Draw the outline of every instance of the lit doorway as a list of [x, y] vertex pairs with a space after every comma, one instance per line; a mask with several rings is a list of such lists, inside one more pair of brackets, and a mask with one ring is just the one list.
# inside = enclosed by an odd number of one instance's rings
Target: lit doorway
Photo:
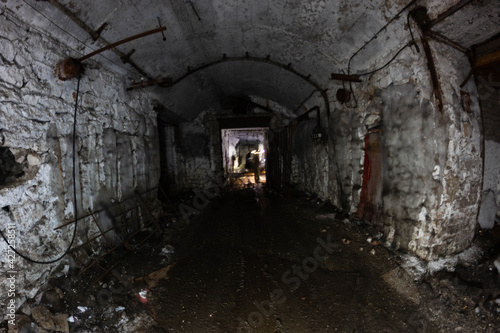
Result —
[[223, 166], [225, 175], [233, 184], [246, 185], [260, 183], [266, 183], [266, 165], [268, 146], [268, 128], [240, 128], [236, 129], [221, 129], [222, 144]]

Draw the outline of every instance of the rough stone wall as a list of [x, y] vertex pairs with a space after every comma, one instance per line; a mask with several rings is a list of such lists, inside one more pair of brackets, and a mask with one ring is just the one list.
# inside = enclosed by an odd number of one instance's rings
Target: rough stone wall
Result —
[[215, 174], [222, 171], [222, 149], [221, 138], [217, 120], [212, 111], [208, 111], [201, 114], [194, 121], [181, 123], [178, 127], [178, 137], [173, 141], [173, 129], [166, 130], [171, 135], [166, 145], [167, 153], [167, 172], [173, 182], [169, 188], [172, 193], [180, 192], [190, 190], [197, 190], [210, 189], [213, 185], [213, 181]]
[[[0, 43], [2, 50], [0, 58], [0, 146], [6, 155], [12, 154], [23, 173], [9, 179], [0, 187], [0, 218], [2, 231], [9, 222], [15, 225], [17, 249], [28, 256], [44, 261], [56, 258], [66, 250], [72, 235], [73, 225], [54, 231], [54, 228], [73, 218], [72, 161], [73, 115], [77, 80], [61, 81], [55, 78], [54, 69], [57, 62], [67, 57], [67, 47], [15, 17], [4, 12], [2, 19]], [[77, 166], [76, 175], [79, 216], [105, 208], [97, 217], [103, 228], [123, 221], [116, 220], [114, 211], [135, 207], [134, 191], [143, 192], [158, 185], [159, 164], [156, 122], [156, 115], [146, 95], [125, 92], [121, 77], [98, 66], [90, 60], [86, 62], [87, 67], [80, 84], [77, 135]], [[57, 272], [70, 264], [69, 257], [50, 265], [31, 264], [17, 256], [14, 267], [18, 272], [16, 284], [16, 301], [18, 306], [28, 298], [34, 297], [51, 273]], [[87, 218], [79, 221], [75, 245], [83, 243], [98, 231], [94, 223]], [[7, 245], [0, 240], [0, 261], [3, 271], [7, 266]], [[123, 218], [140, 220], [143, 212], [136, 209]], [[5, 298], [0, 298], [0, 317], [5, 314]], [[121, 239], [122, 235], [110, 233], [111, 241]], [[6, 290], [6, 279], [1, 279], [0, 290]], [[100, 251], [100, 243], [94, 243], [95, 251]], [[156, 193], [149, 193], [148, 199], [155, 197]], [[85, 258], [74, 257], [77, 263]]]
[[[446, 129], [446, 137], [442, 137], [442, 141], [446, 146], [446, 156], [439, 177], [441, 189], [438, 207], [433, 209], [427, 209], [430, 213], [415, 232], [413, 237], [418, 243], [411, 250], [416, 252], [420, 257], [433, 258], [462, 251], [469, 246], [474, 235], [474, 229], [477, 223], [478, 208], [481, 192], [483, 162], [481, 158], [481, 119], [477, 89], [475, 83], [471, 81], [462, 89], [471, 94], [471, 113], [467, 112], [462, 104], [460, 86], [470, 70], [470, 65], [466, 56], [459, 51], [439, 43], [430, 43], [435, 56], [444, 99], [443, 124]], [[441, 139], [437, 131], [434, 138]]]
[[[467, 74], [470, 67], [466, 56], [452, 48], [430, 41], [444, 98], [442, 111], [437, 107], [425, 54], [416, 52], [413, 47], [404, 49], [394, 62], [382, 70], [363, 78], [363, 83], [353, 84], [357, 100], [344, 105], [332, 102], [332, 113], [329, 122], [327, 146], [334, 149], [320, 151], [311, 143], [308, 149], [296, 150], [294, 165], [295, 174], [304, 178], [300, 183], [302, 188], [316, 193], [352, 213], [357, 211], [360, 199], [364, 165], [364, 140], [369, 128], [380, 125], [382, 138], [383, 180], [383, 210], [381, 221], [388, 245], [409, 251], [427, 260], [465, 250], [471, 241], [476, 221], [480, 191], [482, 162], [480, 157], [481, 151], [481, 133], [479, 106], [475, 84], [471, 80], [463, 89], [472, 95], [471, 114], [463, 109], [459, 85]], [[377, 48], [375, 53], [369, 47], [357, 62], [368, 68], [372, 66], [378, 67], [386, 61], [404, 44], [396, 45], [394, 39], [407, 39], [401, 31], [394, 31], [385, 50]], [[300, 141], [305, 146], [312, 129], [306, 124], [300, 124], [297, 136], [296, 143]], [[329, 181], [322, 180], [325, 172]], [[329, 93], [337, 91], [335, 86]]]
[[431, 42], [433, 52], [444, 96], [444, 108], [442, 113], [436, 105], [425, 56], [410, 49], [404, 50], [393, 64], [371, 76], [357, 87], [358, 107], [354, 110], [335, 110], [340, 119], [337, 131], [337, 154], [344, 193], [350, 194], [351, 211], [355, 211], [359, 201], [356, 190], [361, 181], [363, 162], [363, 149], [362, 140], [367, 132], [367, 125], [381, 122], [384, 183], [383, 188], [383, 209], [382, 220], [388, 244], [414, 253], [422, 258], [429, 259], [463, 250], [470, 244], [476, 219], [481, 179], [480, 137], [479, 112], [475, 85], [470, 83], [464, 88], [472, 94], [472, 113], [468, 114], [463, 110], [458, 87], [470, 68], [466, 56], [453, 49]]
[[327, 142], [314, 142], [312, 137], [313, 131], [317, 125], [316, 118], [312, 118], [306, 121], [299, 121], [294, 129], [293, 144], [292, 167], [292, 174], [291, 176], [292, 182], [298, 189], [314, 193], [324, 200], [335, 202], [335, 195], [330, 194], [329, 179], [330, 175], [329, 164], [329, 152], [331, 148]]

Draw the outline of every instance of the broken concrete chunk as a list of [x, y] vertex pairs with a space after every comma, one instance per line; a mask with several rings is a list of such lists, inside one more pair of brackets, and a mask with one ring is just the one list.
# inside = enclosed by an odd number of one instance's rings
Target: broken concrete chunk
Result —
[[27, 159], [29, 165], [31, 166], [35, 166], [39, 164], [40, 164], [41, 160], [42, 159], [38, 156], [34, 154], [28, 154]]

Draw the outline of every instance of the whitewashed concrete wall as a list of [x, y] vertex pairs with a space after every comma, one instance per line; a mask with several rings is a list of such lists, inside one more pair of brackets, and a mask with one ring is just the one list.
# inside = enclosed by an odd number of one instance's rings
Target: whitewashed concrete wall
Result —
[[200, 114], [194, 121], [179, 123], [177, 131], [177, 135], [174, 137], [174, 127], [166, 127], [166, 136], [167, 140], [165, 148], [167, 152], [166, 156], [167, 162], [165, 166], [168, 177], [171, 182], [168, 184], [170, 192], [175, 193], [191, 190], [202, 190], [212, 188], [215, 175], [221, 173], [223, 169], [222, 158], [222, 148], [221, 137], [218, 122], [212, 109]]
[[[475, 84], [472, 80], [463, 88], [472, 95], [472, 113], [465, 112], [462, 106], [459, 86], [470, 69], [467, 57], [453, 48], [430, 41], [444, 96], [444, 105], [442, 113], [438, 108], [435, 99], [426, 58], [422, 50], [419, 54], [412, 48], [406, 48], [391, 65], [372, 75], [363, 77], [363, 83], [353, 85], [357, 100], [357, 107], [331, 103], [332, 115], [329, 121], [329, 144], [335, 149], [319, 148], [310, 143], [303, 153], [295, 157], [294, 170], [305, 179], [300, 181], [305, 188], [335, 203], [352, 213], [356, 212], [359, 203], [362, 182], [364, 153], [364, 138], [367, 133], [367, 125], [381, 123], [384, 183], [383, 188], [383, 207], [382, 222], [388, 245], [415, 253], [421, 258], [430, 259], [462, 251], [470, 245], [476, 221], [480, 193], [482, 163], [481, 156], [481, 134], [479, 106]], [[377, 44], [375, 50], [369, 47], [354, 62], [361, 73], [383, 65], [408, 39], [404, 30], [397, 31], [397, 27], [391, 27], [388, 32], [390, 41], [385, 48]], [[298, 131], [302, 142], [307, 142], [308, 138]], [[329, 93], [333, 94], [338, 87], [333, 86]], [[393, 42], [400, 39], [400, 46]], [[313, 176], [309, 182], [307, 174]]]
[[[8, 222], [15, 225], [17, 249], [28, 256], [43, 261], [58, 257], [67, 247], [72, 235], [72, 226], [56, 230], [54, 228], [73, 218], [72, 155], [73, 114], [77, 81], [73, 80], [63, 82], [55, 78], [54, 69], [57, 62], [69, 55], [67, 47], [35, 29], [9, 12], [4, 12], [0, 30], [0, 146], [9, 148], [25, 172], [24, 176], [0, 188], [0, 218], [2, 230]], [[77, 134], [77, 183], [79, 215], [104, 208], [114, 208], [121, 203], [126, 206], [133, 205], [133, 191], [143, 192], [158, 185], [159, 164], [156, 123], [156, 117], [147, 95], [135, 92], [130, 94], [125, 91], [123, 78], [89, 61], [81, 81]], [[16, 289], [16, 301], [18, 306], [26, 299], [34, 296], [50, 274], [60, 271], [70, 262], [68, 257], [57, 263], [49, 265], [31, 264], [17, 256], [14, 269], [18, 271]], [[80, 221], [75, 246], [83, 242], [96, 233], [96, 227], [89, 219]], [[6, 244], [0, 239], [0, 267], [6, 268]], [[5, 314], [5, 297], [0, 297], [0, 318]], [[105, 224], [119, 223], [108, 212], [108, 218], [102, 218]], [[0, 284], [1, 295], [5, 289], [6, 279], [1, 279]], [[121, 235], [114, 234], [115, 239], [120, 239]]]

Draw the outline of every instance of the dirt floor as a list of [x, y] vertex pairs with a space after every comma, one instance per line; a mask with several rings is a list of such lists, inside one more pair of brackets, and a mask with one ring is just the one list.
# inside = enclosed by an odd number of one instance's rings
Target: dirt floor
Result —
[[54, 314], [59, 313], [76, 317], [69, 325], [69, 332], [309, 332], [498, 332], [500, 321], [497, 301], [500, 288], [498, 273], [492, 263], [498, 252], [498, 236], [493, 232], [479, 232], [475, 241], [482, 254], [472, 263], [460, 262], [453, 267], [429, 272], [430, 268], [410, 257], [389, 250], [383, 246], [383, 235], [363, 224], [347, 219], [333, 207], [305, 195], [284, 198], [267, 192], [261, 183], [226, 190], [199, 214], [191, 216], [188, 223], [179, 217], [137, 251], [131, 254], [108, 275], [96, 283], [92, 283], [99, 272], [90, 271], [80, 276], [53, 278], [46, 292], [25, 306], [25, 326], [34, 329], [17, 332], [44, 332], [32, 312], [42, 307]]

